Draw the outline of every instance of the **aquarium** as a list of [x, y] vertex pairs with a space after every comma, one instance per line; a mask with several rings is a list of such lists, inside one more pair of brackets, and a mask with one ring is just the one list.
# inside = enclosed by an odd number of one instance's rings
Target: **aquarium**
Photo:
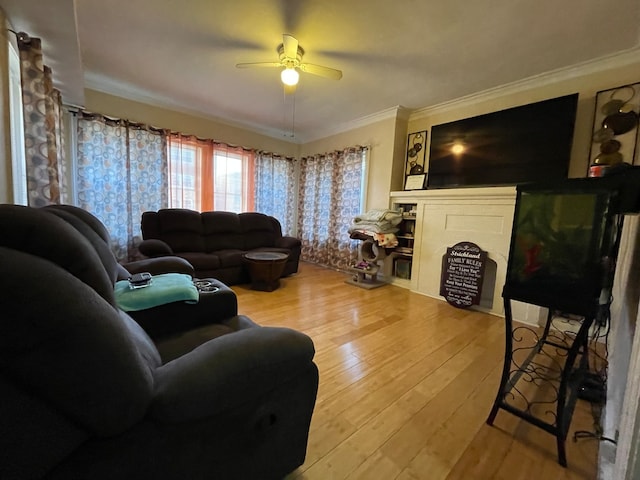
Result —
[[616, 191], [604, 188], [594, 187], [594, 183], [568, 182], [563, 187], [519, 186], [518, 190], [506, 280], [503, 297], [583, 315], [592, 314], [612, 281], [612, 273], [615, 265], [617, 226]]

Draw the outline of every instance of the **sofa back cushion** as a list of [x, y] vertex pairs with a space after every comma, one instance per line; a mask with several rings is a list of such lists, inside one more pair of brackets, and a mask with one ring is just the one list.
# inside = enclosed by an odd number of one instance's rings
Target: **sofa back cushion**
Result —
[[43, 207], [42, 210], [61, 218], [73, 227], [90, 242], [98, 255], [104, 268], [112, 283], [116, 281], [121, 273], [122, 267], [117, 261], [111, 249], [110, 240], [110, 236], [105, 226], [97, 218], [87, 211], [75, 206], [54, 204]]
[[220, 211], [198, 212], [186, 209], [162, 209], [156, 212], [144, 212], [142, 216], [142, 231], [144, 239], [160, 239], [170, 246], [174, 253], [195, 252], [202, 252], [206, 253], [223, 250], [249, 250], [257, 248], [275, 246], [276, 240], [282, 236], [281, 225], [276, 218], [257, 212], [236, 213]]
[[[89, 285], [102, 297], [112, 305], [116, 305], [114, 296], [112, 276], [114, 272], [105, 270], [103, 260], [89, 240], [81, 234], [69, 223], [56, 215], [51, 214], [45, 209], [6, 204], [0, 206], [0, 246], [28, 253], [48, 260], [59, 265], [83, 282]], [[112, 253], [112, 262], [116, 263]]]
[[[146, 335], [134, 321], [102, 299], [97, 292], [64, 269], [45, 259], [22, 252], [0, 247], [0, 284], [3, 294], [0, 298], [0, 310], [4, 312], [0, 321], [0, 368], [4, 376], [19, 388], [39, 398], [74, 424], [83, 428], [93, 436], [107, 436], [123, 432], [141, 419], [152, 397], [154, 371], [160, 364], [159, 354]], [[54, 437], [54, 432], [46, 432]]]
[[238, 214], [232, 212], [214, 211], [201, 213], [205, 245], [206, 252], [225, 250], [242, 249], [243, 241], [243, 235]]
[[199, 212], [186, 209], [162, 209], [155, 213], [157, 229], [157, 235], [148, 235], [144, 228], [145, 223], [144, 220], [148, 213], [153, 216], [154, 212], [146, 212], [143, 215], [143, 234], [144, 238], [156, 238], [161, 240], [168, 244], [174, 252], [205, 252], [205, 246], [201, 216]]
[[249, 250], [262, 247], [274, 247], [277, 238], [281, 237], [281, 230], [279, 222], [274, 218], [261, 213], [250, 212], [246, 213], [242, 213], [238, 215], [243, 241], [244, 249]]
[[112, 283], [96, 250], [83, 234], [57, 215], [43, 208], [0, 205], [0, 279], [0, 311], [4, 312], [0, 319], [0, 370], [7, 381], [37, 397], [77, 425], [97, 436], [117, 434], [127, 429], [142, 418], [152, 395], [154, 370], [160, 365], [160, 358], [156, 348], [140, 326], [115, 306]]

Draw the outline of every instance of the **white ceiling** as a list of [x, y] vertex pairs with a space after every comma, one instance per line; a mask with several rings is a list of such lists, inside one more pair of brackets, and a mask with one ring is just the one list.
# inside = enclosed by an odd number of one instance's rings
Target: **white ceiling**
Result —
[[[623, 52], [640, 49], [640, 2], [636, 0], [305, 0], [47, 0], [0, 0], [14, 28], [42, 38], [46, 63], [50, 65], [68, 103], [83, 105], [83, 87], [211, 118], [293, 142], [303, 142], [323, 136], [325, 132], [399, 106], [418, 109]], [[335, 81], [303, 73], [295, 96], [284, 96], [277, 68], [236, 69], [236, 62], [278, 61], [276, 49], [284, 33], [294, 34], [306, 52], [304, 61], [343, 70], [343, 79]]]

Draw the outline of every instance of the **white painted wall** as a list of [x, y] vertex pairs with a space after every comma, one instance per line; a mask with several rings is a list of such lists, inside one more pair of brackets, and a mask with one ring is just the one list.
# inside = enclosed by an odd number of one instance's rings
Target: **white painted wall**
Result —
[[[610, 474], [610, 458], [604, 455], [601, 462], [601, 480], [636, 479], [640, 476], [627, 476], [635, 469], [640, 469], [638, 458], [640, 420], [636, 417], [640, 410], [640, 334], [636, 332], [639, 319], [640, 285], [640, 218], [636, 216], [626, 216], [624, 225], [613, 291], [613, 301], [611, 311], [611, 338], [607, 390], [607, 401], [604, 418], [604, 437], [617, 438], [619, 433], [619, 442], [615, 458], [615, 474]], [[633, 462], [631, 470], [627, 470], [627, 458]], [[616, 450], [608, 444], [603, 453], [609, 450]]]

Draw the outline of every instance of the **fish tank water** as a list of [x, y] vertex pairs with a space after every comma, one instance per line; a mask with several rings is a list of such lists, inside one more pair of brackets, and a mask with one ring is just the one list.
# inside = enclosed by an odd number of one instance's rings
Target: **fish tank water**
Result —
[[567, 182], [566, 187], [519, 186], [518, 190], [506, 279], [503, 297], [566, 311], [577, 315], [592, 315], [600, 301], [604, 290], [611, 285], [617, 251], [616, 240], [618, 232], [616, 209], [616, 192], [608, 189], [586, 188], [586, 184]]

